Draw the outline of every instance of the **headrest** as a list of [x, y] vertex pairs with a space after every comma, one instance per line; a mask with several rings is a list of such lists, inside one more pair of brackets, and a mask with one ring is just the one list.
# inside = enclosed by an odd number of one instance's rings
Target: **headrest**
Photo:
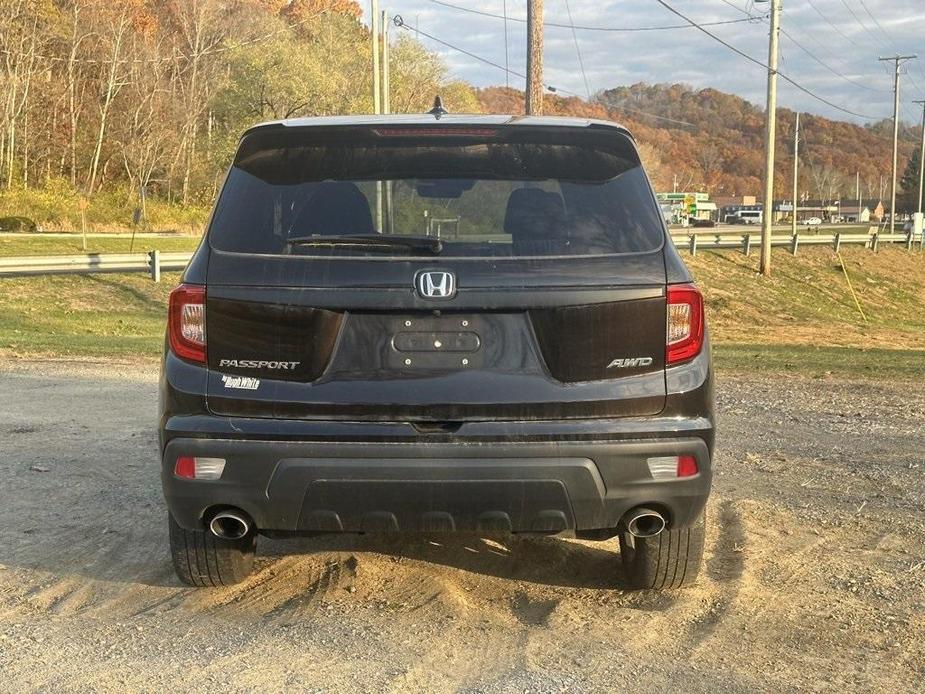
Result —
[[521, 188], [513, 191], [508, 200], [503, 230], [513, 236], [515, 243], [519, 240], [549, 238], [561, 232], [564, 218], [564, 206], [561, 196], [557, 193], [544, 191], [537, 188]]
[[366, 197], [354, 183], [340, 181], [326, 181], [316, 186], [309, 200], [296, 216], [291, 229], [291, 236], [361, 234], [370, 234], [375, 233], [368, 201]]

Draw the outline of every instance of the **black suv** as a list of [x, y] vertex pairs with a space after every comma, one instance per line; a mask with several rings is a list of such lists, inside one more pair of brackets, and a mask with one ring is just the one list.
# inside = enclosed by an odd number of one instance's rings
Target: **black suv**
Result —
[[171, 298], [160, 391], [160, 440], [173, 560], [180, 580], [200, 587], [243, 581], [252, 571], [257, 536], [406, 532], [558, 535], [597, 540], [618, 537], [624, 572], [613, 571], [616, 586], [660, 589], [691, 583], [701, 563], [714, 434], [711, 361], [700, 293], [672, 245], [630, 133], [613, 123], [567, 118], [443, 115], [313, 118], [258, 125], [244, 134], [204, 238]]

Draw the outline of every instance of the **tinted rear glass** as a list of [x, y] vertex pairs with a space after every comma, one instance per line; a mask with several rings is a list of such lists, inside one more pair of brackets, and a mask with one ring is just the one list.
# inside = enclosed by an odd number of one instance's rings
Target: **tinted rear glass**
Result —
[[312, 256], [348, 256], [431, 255], [413, 246], [376, 246], [328, 244], [343, 236], [424, 236], [441, 239], [441, 257], [552, 257], [647, 252], [662, 246], [664, 233], [658, 209], [632, 143], [624, 134], [611, 130], [512, 127], [469, 131], [348, 128], [330, 129], [313, 128], [255, 131], [244, 140], [225, 184], [209, 234], [212, 247], [231, 252]]

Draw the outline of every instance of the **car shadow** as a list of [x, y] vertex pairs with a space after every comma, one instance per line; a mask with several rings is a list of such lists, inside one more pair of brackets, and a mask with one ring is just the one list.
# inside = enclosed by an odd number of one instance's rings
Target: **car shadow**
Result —
[[258, 557], [273, 560], [298, 554], [310, 562], [312, 556], [335, 554], [371, 554], [443, 566], [485, 576], [552, 586], [604, 589], [625, 588], [624, 579], [616, 540], [591, 543], [555, 537], [509, 535], [485, 536], [464, 533], [442, 534], [335, 534], [304, 538], [275, 539], [261, 538], [258, 544]]

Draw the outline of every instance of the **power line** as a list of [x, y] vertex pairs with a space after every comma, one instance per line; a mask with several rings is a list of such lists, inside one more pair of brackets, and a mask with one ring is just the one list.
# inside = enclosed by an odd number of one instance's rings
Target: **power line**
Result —
[[571, 31], [574, 43], [578, 61], [585, 87], [588, 100], [591, 101], [591, 93], [581, 54], [580, 46], [578, 40], [576, 31], [573, 23], [569, 0], [564, 0], [569, 23], [572, 27]]
[[[669, 11], [683, 19], [711, 38], [735, 53], [766, 70], [772, 69], [766, 63], [749, 55], [708, 30], [670, 5], [664, 0], [655, 0]], [[841, 106], [813, 92], [785, 74], [777, 71], [779, 77], [800, 91], [817, 100], [841, 112], [860, 118], [871, 120], [876, 120], [876, 116], [856, 112]]]
[[857, 45], [854, 40], [845, 34], [826, 14], [819, 10], [812, 0], [807, 0], [807, 1], [811, 8], [835, 30], [842, 37], [853, 45]]
[[781, 29], [780, 32], [798, 48], [806, 54], [813, 60], [827, 70], [841, 79], [858, 87], [876, 93], [891, 93], [887, 90], [873, 88], [855, 80], [839, 71], [818, 57], [791, 35], [788, 31]]
[[[873, 14], [872, 14], [863, 0], [859, 0], [863, 9], [886, 40], [886, 44], [889, 49], [897, 52], [901, 52], [892, 38], [885, 30]], [[847, 4], [846, 0], [841, 0], [842, 3], [848, 10], [858, 23], [865, 31], [869, 31], [867, 27], [857, 15]], [[917, 91], [921, 93], [923, 92], [922, 88], [912, 75], [907, 73], [909, 80]]]
[[[782, 28], [780, 32], [798, 48], [805, 53], [813, 60], [833, 74], [846, 81], [859, 87], [873, 92], [884, 93], [892, 93], [888, 90], [876, 89], [863, 84], [849, 77], [822, 60], [802, 44], [788, 32]], [[727, 5], [753, 19], [764, 21], [764, 17], [753, 15], [745, 9], [735, 4], [729, 0], [720, 0]], [[834, 24], [813, 5], [813, 9], [823, 17], [834, 28], [838, 31]], [[816, 42], [818, 46], [829, 52], [822, 44]], [[811, 5], [813, 0], [809, 0]]]
[[[414, 32], [446, 47], [464, 54], [474, 59], [525, 80], [527, 75], [516, 71], [507, 69], [502, 65], [457, 46], [424, 31], [417, 27], [410, 27], [405, 23], [400, 15], [396, 15], [392, 21], [397, 27]], [[614, 105], [610, 107], [620, 110], [675, 124], [693, 128], [698, 128], [695, 124], [686, 121], [658, 115], [630, 107], [619, 105]], [[544, 83], [546, 89], [554, 93], [562, 93], [581, 98], [577, 93]]]
[[[684, 29], [691, 29], [691, 25], [685, 24], [658, 26], [626, 27], [603, 27], [587, 25], [578, 25], [554, 22], [544, 21], [544, 26], [548, 27], [565, 28], [576, 30], [620, 33], [658, 31]], [[503, 15], [461, 6], [440, 0], [429, 0], [431, 3], [464, 12], [499, 19], [503, 19]], [[717, 21], [704, 23], [704, 26], [717, 26], [750, 22], [759, 17], [750, 16], [750, 18]], [[507, 20], [526, 24], [526, 19], [517, 17], [507, 17]]]
[[849, 13], [856, 21], [863, 31], [868, 31], [868, 29], [857, 15], [848, 4], [846, 0], [840, 0], [841, 3]]
[[879, 22], [876, 18], [870, 11], [867, 6], [864, 0], [859, 0], [862, 7], [865, 12], [870, 18], [878, 29], [884, 36], [894, 49], [897, 47], [890, 36], [883, 28]]

